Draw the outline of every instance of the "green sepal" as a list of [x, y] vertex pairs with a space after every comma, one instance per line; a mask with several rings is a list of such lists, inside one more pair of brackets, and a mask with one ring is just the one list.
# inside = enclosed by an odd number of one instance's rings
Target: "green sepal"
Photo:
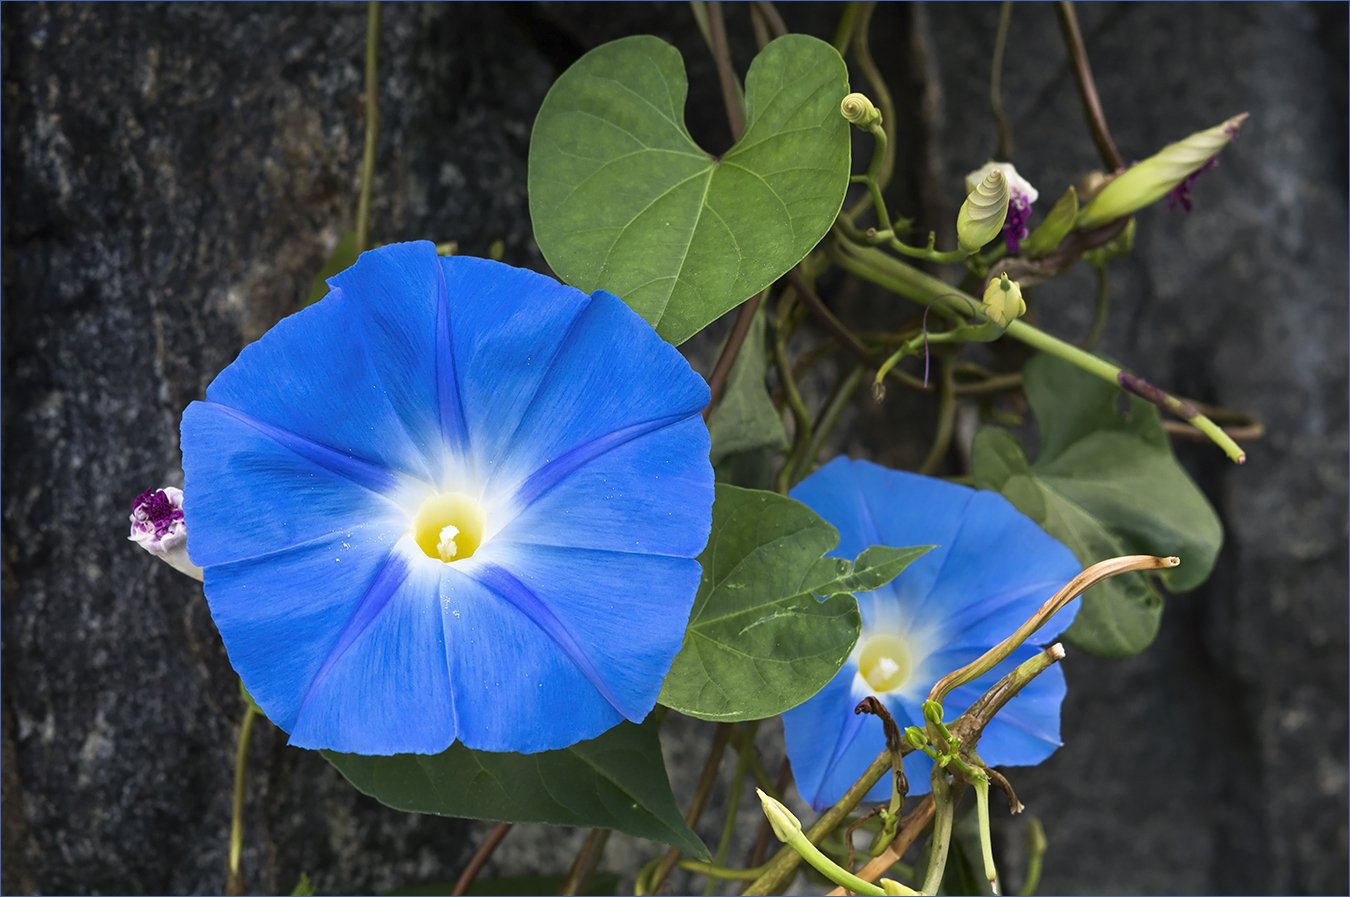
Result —
[[1073, 229], [1076, 222], [1078, 211], [1078, 200], [1076, 188], [1071, 185], [1055, 204], [1042, 222], [1022, 244], [1020, 254], [1030, 259], [1039, 259], [1052, 253]]

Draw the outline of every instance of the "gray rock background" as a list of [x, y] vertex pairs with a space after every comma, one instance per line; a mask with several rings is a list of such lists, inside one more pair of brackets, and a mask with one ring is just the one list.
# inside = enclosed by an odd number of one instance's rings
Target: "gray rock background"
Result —
[[[242, 347], [295, 308], [355, 211], [362, 132], [364, 5], [4, 5], [3, 20], [3, 891], [7, 893], [213, 893], [223, 888], [239, 693], [198, 587], [124, 540], [130, 499], [176, 476], [178, 416]], [[1114, 320], [1101, 348], [1168, 389], [1258, 415], [1270, 431], [1238, 469], [1209, 446], [1178, 444], [1178, 452], [1223, 517], [1229, 538], [1211, 582], [1169, 602], [1158, 643], [1129, 662], [1070, 655], [1063, 749], [1039, 768], [1012, 771], [1021, 796], [1050, 837], [1042, 893], [1344, 893], [1347, 889], [1347, 344], [1346, 5], [1087, 4], [1078, 8], [1108, 121], [1127, 161], [1245, 109], [1253, 118], [1197, 189], [1195, 213], [1143, 212], [1135, 255], [1113, 263]], [[711, 65], [684, 4], [387, 5], [381, 54], [381, 133], [373, 237], [455, 240], [471, 255], [502, 239], [509, 262], [543, 268], [529, 231], [524, 162], [533, 115], [555, 75], [589, 46], [627, 33], [657, 33], [683, 50], [691, 73], [690, 131], [714, 152], [729, 144]], [[290, 893], [303, 870], [323, 893], [371, 892], [456, 876], [489, 825], [395, 813], [354, 792], [323, 762], [262, 726], [256, 735], [243, 866], [255, 893]], [[984, 162], [995, 140], [985, 97], [997, 4], [879, 8], [871, 43], [897, 98], [902, 128], [892, 205], [937, 227], [960, 202], [960, 176]], [[1086, 133], [1050, 6], [1016, 6], [1002, 94], [1017, 135], [1014, 161], [1049, 200], [1098, 161]], [[903, 418], [923, 406], [862, 401], [849, 412], [836, 449], [912, 467], [932, 423]], [[584, 832], [522, 828], [509, 837], [484, 875], [564, 871]], [[1090, 323], [1092, 279], [1082, 269], [1038, 291], [1034, 310], [1052, 331], [1077, 339]], [[708, 727], [678, 720], [666, 744], [677, 796], [691, 793]], [[832, 300], [852, 321], [895, 321], [911, 309], [846, 284]], [[837, 9], [784, 3], [788, 26], [829, 38]], [[605, 864], [629, 875], [656, 850], [615, 837]], [[741, 70], [754, 52], [744, 4], [726, 8]], [[699, 832], [715, 843], [726, 796], [719, 791]], [[781, 754], [779, 728], [767, 723], [759, 739], [771, 768]], [[1014, 867], [1021, 822], [1000, 829]], [[936, 102], [926, 119], [915, 97], [926, 84]], [[711, 346], [695, 344], [696, 365], [708, 365]]]

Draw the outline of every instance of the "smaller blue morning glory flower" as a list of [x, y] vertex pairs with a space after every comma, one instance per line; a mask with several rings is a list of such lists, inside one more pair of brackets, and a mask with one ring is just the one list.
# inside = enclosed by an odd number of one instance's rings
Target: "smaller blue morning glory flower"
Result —
[[713, 491], [708, 432], [700, 417], [710, 390], [676, 350], [619, 299], [602, 291], [589, 296], [541, 275], [473, 257], [438, 258], [431, 242], [391, 245], [362, 254], [353, 267], [331, 279], [326, 299], [284, 320], [241, 354], [184, 413], [182, 429], [189, 553], [204, 568], [206, 597], [231, 659], [250, 695], [296, 746], [365, 754], [438, 753], [456, 740], [473, 749], [530, 752], [565, 747], [650, 712], [682, 640], [700, 576], [698, 557], [710, 532]]
[[[850, 657], [835, 678], [810, 700], [783, 714], [787, 751], [800, 795], [819, 811], [835, 803], [885, 747], [883, 728], [874, 717], [853, 713], [860, 699], [873, 694], [884, 703], [900, 727], [924, 726], [922, 704], [936, 680], [972, 661], [1009, 635], [1082, 569], [1072, 553], [999, 495], [842, 457], [834, 459], [796, 487], [791, 494], [837, 528], [842, 540], [833, 555], [851, 558], [875, 543], [893, 546], [937, 545], [887, 586], [858, 596], [863, 631]], [[1035, 679], [987, 725], [978, 752], [989, 765], [1033, 765], [1047, 758], [1059, 745], [1059, 713], [1066, 689], [1062, 672], [1057, 665]], [[1026, 644], [986, 676], [954, 690], [943, 703], [951, 722], [1002, 676], [1037, 652]], [[931, 760], [917, 752], [906, 757], [905, 766], [912, 793], [927, 792]], [[1047, 642], [1068, 627], [1079, 608], [1076, 600], [1037, 633]], [[884, 778], [868, 795], [869, 801], [889, 798], [891, 783]]]

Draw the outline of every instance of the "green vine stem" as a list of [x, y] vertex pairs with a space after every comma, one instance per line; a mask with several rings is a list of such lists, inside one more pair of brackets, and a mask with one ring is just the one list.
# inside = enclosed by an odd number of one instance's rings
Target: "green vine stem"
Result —
[[1043, 827], [1038, 818], [1032, 817], [1028, 822], [1027, 842], [1028, 860], [1026, 877], [1022, 887], [1019, 891], [1019, 897], [1032, 897], [1035, 893], [1041, 877], [1043, 858], [1047, 845]]
[[[817, 845], [840, 824], [883, 776], [891, 772], [891, 752], [887, 750], [879, 754], [862, 775], [845, 793], [838, 802], [823, 814], [805, 834], [810, 843]], [[791, 848], [785, 846], [764, 866], [765, 872], [742, 893], [748, 895], [766, 895], [776, 893], [790, 881], [802, 859], [801, 855]]]
[[379, 0], [371, 0], [368, 4], [368, 17], [366, 41], [365, 80], [365, 136], [356, 227], [356, 252], [358, 256], [369, 247], [371, 209], [374, 171], [380, 119], [378, 95], [378, 54], [381, 26], [381, 5]]
[[246, 703], [244, 716], [241, 722], [237, 744], [234, 777], [231, 825], [228, 858], [228, 874], [226, 894], [239, 896], [247, 891], [240, 869], [248, 773], [248, 760], [254, 726], [259, 712], [250, 698]]
[[[1146, 383], [1146, 389], [1136, 389], [1131, 385], [1136, 379], [1117, 366], [1034, 327], [1019, 319], [1011, 322], [1006, 329], [1006, 335], [1034, 348], [1067, 361], [1112, 384], [1131, 391], [1181, 416], [1206, 435], [1237, 463], [1245, 462], [1245, 454], [1235, 441], [1212, 421], [1191, 406]], [[924, 272], [875, 249], [855, 245], [845, 239], [829, 242], [832, 258], [848, 271], [922, 304], [936, 303], [958, 313], [968, 313], [982, 305], [975, 298]]]
[[992, 61], [990, 84], [990, 104], [997, 126], [997, 141], [993, 159], [997, 161], [1011, 161], [1013, 138], [1011, 124], [1003, 109], [1001, 99], [1001, 74], [1013, 4], [1011, 0], [1002, 0], [1000, 18]]
[[952, 790], [946, 770], [939, 763], [934, 763], [930, 780], [935, 809], [933, 832], [931, 838], [931, 852], [922, 893], [926, 897], [937, 894], [944, 873], [950, 842], [954, 813]]
[[[686, 815], [686, 822], [692, 828], [697, 825], [712, 791], [723, 754], [728, 743], [732, 723], [719, 723], [698, 785], [691, 805]], [[657, 867], [645, 892], [654, 895], [661, 887], [668, 875], [676, 866], [681, 854], [678, 848], [671, 848]]]
[[[723, 867], [735, 829], [735, 825], [745, 778], [749, 773], [750, 760], [753, 755], [754, 738], [760, 725], [760, 720], [752, 720], [745, 724], [745, 729], [741, 733], [745, 742], [738, 751], [738, 758], [735, 773], [730, 786], [727, 811], [717, 849], [715, 853], [713, 866]], [[705, 897], [711, 897], [716, 884], [716, 879], [710, 877], [705, 890]]]
[[921, 475], [932, 476], [938, 469], [950, 446], [954, 428], [956, 409], [954, 390], [954, 360], [949, 357], [942, 357], [940, 365], [938, 422], [935, 436], [927, 456], [917, 471]]

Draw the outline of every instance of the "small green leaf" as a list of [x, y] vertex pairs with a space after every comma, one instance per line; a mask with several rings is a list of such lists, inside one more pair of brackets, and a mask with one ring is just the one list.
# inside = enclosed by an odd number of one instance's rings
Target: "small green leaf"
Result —
[[708, 424], [712, 442], [711, 463], [717, 465], [730, 454], [763, 448], [783, 449], [788, 443], [781, 417], [775, 409], [765, 384], [767, 369], [767, 336], [765, 315], [762, 308], [754, 318], [729, 376], [721, 399], [711, 415]]
[[565, 749], [529, 754], [473, 751], [458, 743], [437, 755], [404, 754], [375, 756], [321, 752], [357, 789], [398, 810], [508, 822], [608, 828], [673, 846], [706, 862], [711, 857], [706, 847], [686, 824], [671, 794], [654, 721], [640, 725], [624, 722], [596, 738]]
[[[1134, 396], [1124, 417], [1115, 409], [1120, 390], [1059, 359], [1040, 354], [1024, 370], [1024, 387], [1041, 432], [1041, 452], [1035, 464], [1030, 464], [1020, 443], [1006, 431], [984, 427], [975, 436], [973, 455], [976, 486], [1001, 492], [1018, 508], [1070, 548], [1085, 566], [1111, 557], [1134, 554], [1178, 555], [1182, 565], [1158, 574], [1172, 592], [1192, 590], [1208, 578], [1222, 543], [1222, 527], [1212, 507], [1175, 459], [1155, 406]], [[1142, 573], [1116, 576], [1086, 592], [1080, 613], [1064, 638], [1079, 648], [1103, 656], [1128, 657], [1146, 648], [1156, 635], [1164, 600]]]
[[715, 721], [758, 719], [776, 715], [807, 700], [832, 679], [849, 655], [862, 627], [857, 603], [850, 590], [872, 590], [890, 581], [928, 548], [868, 548], [855, 564], [843, 559], [822, 557], [838, 544], [838, 532], [802, 503], [776, 494], [718, 484], [713, 511], [712, 535], [701, 557], [703, 576], [682, 648], [664, 682], [659, 702], [684, 714]]
[[534, 124], [530, 146], [528, 190], [536, 241], [549, 264], [566, 282], [587, 292], [603, 288], [621, 297], [671, 343], [678, 344], [771, 283], [808, 254], [832, 226], [848, 187], [850, 154], [848, 126], [838, 108], [848, 90], [847, 69], [834, 47], [808, 35], [790, 34], [773, 41], [753, 61], [746, 80], [747, 125], [741, 140], [718, 160], [695, 145], [683, 122], [688, 83], [679, 51], [653, 36], [630, 36], [595, 48], [562, 74], [547, 95]]
[[356, 235], [354, 230], [343, 234], [331, 255], [320, 270], [312, 284], [304, 305], [312, 305], [326, 296], [329, 291], [327, 280], [354, 264], [357, 258], [356, 247]]

